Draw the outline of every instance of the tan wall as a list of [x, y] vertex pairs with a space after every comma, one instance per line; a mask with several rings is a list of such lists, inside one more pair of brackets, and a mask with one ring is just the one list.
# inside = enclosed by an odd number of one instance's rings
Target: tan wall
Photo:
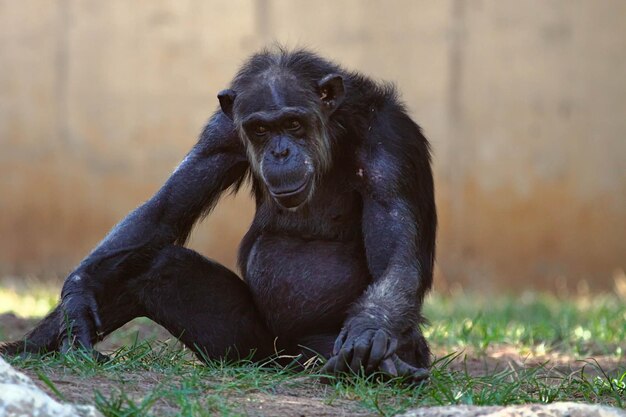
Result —
[[[0, 0], [0, 273], [65, 274], [124, 214], [151, 195], [193, 144], [204, 121], [216, 106], [215, 93], [224, 87], [245, 57], [273, 39], [289, 46], [307, 45], [349, 67], [397, 83], [415, 119], [423, 126], [434, 147], [441, 227], [439, 238], [439, 282], [458, 282], [481, 288], [511, 286], [551, 286], [555, 281], [588, 279], [598, 287], [610, 287], [613, 270], [626, 268], [626, 4], [623, 0], [431, 1], [232, 0], [228, 1]], [[249, 198], [244, 194], [226, 200], [194, 235], [193, 247], [233, 267], [237, 242], [248, 226], [252, 213]]]

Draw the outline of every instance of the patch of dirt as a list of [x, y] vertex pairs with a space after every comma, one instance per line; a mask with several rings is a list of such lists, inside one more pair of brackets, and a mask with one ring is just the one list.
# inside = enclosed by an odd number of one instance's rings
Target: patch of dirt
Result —
[[301, 392], [302, 395], [274, 395], [259, 393], [248, 396], [242, 400], [241, 404], [245, 404], [245, 414], [251, 416], [302, 416], [321, 417], [366, 416], [379, 416], [379, 414], [366, 412], [366, 411], [355, 409], [353, 404], [347, 401], [334, 401], [332, 405], [325, 404], [325, 398], [316, 396], [309, 391]]
[[12, 313], [6, 313], [4, 314], [0, 314], [0, 342], [19, 339], [27, 332], [32, 329], [39, 320], [37, 319], [27, 319], [21, 318]]
[[[602, 372], [599, 368], [608, 373], [626, 368], [626, 358], [618, 359], [613, 356], [599, 355], [587, 358], [578, 358], [558, 352], [552, 352], [540, 355], [522, 354], [515, 346], [505, 345], [497, 345], [488, 348], [485, 352], [477, 352], [469, 349], [459, 352], [448, 368], [458, 371], [466, 371], [470, 375], [475, 377], [489, 375], [507, 369], [514, 369], [533, 368], [539, 366], [544, 366], [546, 371], [561, 376], [581, 371], [583, 367], [587, 375], [598, 375]], [[450, 353], [441, 349], [433, 348], [436, 357], [443, 357]]]
[[[172, 378], [160, 373], [149, 371], [139, 371], [131, 374], [119, 375], [110, 378], [102, 375], [88, 376], [79, 376], [67, 373], [61, 369], [48, 368], [45, 375], [63, 395], [65, 400], [71, 403], [93, 403], [95, 393], [99, 392], [105, 398], [110, 398], [122, 394], [139, 405], [144, 397], [163, 383], [172, 383]], [[159, 399], [150, 410], [154, 415], [173, 414], [178, 410], [166, 401]], [[51, 396], [57, 398], [56, 394], [52, 391], [48, 385], [41, 380], [37, 372], [28, 369], [20, 370], [30, 377], [37, 385]]]
[[[249, 416], [299, 416], [316, 417], [363, 416], [380, 416], [357, 407], [351, 401], [336, 399], [329, 405], [325, 392], [333, 389], [320, 383], [307, 382], [307, 386], [290, 387], [277, 386], [273, 393], [261, 392], [249, 392], [244, 395], [235, 392], [228, 394], [227, 398], [231, 404], [237, 404], [237, 412]], [[148, 392], [158, 389], [162, 383], [177, 384], [177, 378], [150, 371], [141, 371], [119, 378], [107, 378], [102, 376], [84, 377], [66, 374], [62, 370], [50, 369], [45, 372], [47, 377], [64, 396], [69, 403], [88, 403], [92, 401], [94, 391], [98, 391], [105, 397], [109, 398], [113, 395], [117, 395], [121, 391], [138, 405]], [[167, 400], [159, 399], [150, 409], [150, 414], [158, 416], [163, 415], [176, 415], [180, 410]], [[56, 399], [55, 393], [39, 378], [36, 372], [29, 370], [20, 370], [26, 374], [42, 389]]]
[[[317, 382], [296, 383], [296, 376], [293, 384], [275, 386], [272, 393], [260, 392], [249, 392], [238, 394], [235, 390], [227, 395], [228, 402], [239, 404], [241, 412], [251, 416], [310, 416], [314, 417], [331, 416], [373, 416], [378, 415], [356, 407], [354, 403], [347, 400], [337, 399], [329, 403], [326, 393], [333, 388]], [[606, 372], [626, 369], [626, 359], [619, 361], [615, 358], [601, 356], [586, 360], [582, 360], [556, 352], [537, 356], [523, 355], [513, 346], [499, 345], [488, 348], [485, 352], [465, 351], [458, 354], [449, 365], [450, 369], [465, 372], [473, 376], [483, 376], [507, 369], [520, 369], [546, 364], [542, 375], [556, 378], [578, 372], [584, 367], [587, 374], [600, 374], [599, 369], [591, 364], [597, 363]], [[152, 392], [163, 384], [176, 384], [178, 378], [152, 371], [139, 371], [124, 374], [118, 373], [110, 377], [100, 375], [85, 377], [76, 375], [62, 369], [48, 368], [45, 375], [63, 395], [67, 401], [80, 403], [93, 402], [94, 392], [99, 391], [106, 399], [121, 392], [137, 403], [148, 393]], [[132, 341], [136, 337], [140, 340], [147, 338], [163, 340], [171, 337], [166, 330], [147, 320], [134, 320], [97, 347], [100, 351], [109, 352]], [[20, 318], [12, 314], [0, 314], [0, 342], [19, 338], [36, 324], [37, 320]], [[155, 415], [174, 414], [179, 410], [168, 401], [161, 399], [153, 405], [150, 412]], [[33, 370], [22, 370], [50, 395], [57, 397]], [[451, 352], [435, 348], [434, 352], [437, 357], [443, 357]]]

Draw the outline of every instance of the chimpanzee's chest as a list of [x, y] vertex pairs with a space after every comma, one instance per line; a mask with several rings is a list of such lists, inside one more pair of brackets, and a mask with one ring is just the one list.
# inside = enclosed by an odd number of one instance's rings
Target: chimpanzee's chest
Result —
[[255, 242], [248, 257], [246, 278], [259, 309], [273, 333], [291, 339], [299, 336], [338, 331], [345, 319], [348, 307], [361, 295], [370, 280], [361, 242], [351, 241], [338, 241], [306, 240], [301, 238], [267, 234], [263, 234]]
[[363, 292], [370, 281], [361, 229], [361, 200], [354, 192], [335, 193], [333, 200], [319, 201], [301, 211], [293, 212], [264, 211], [261, 207], [256, 215], [266, 216], [267, 221], [256, 231], [254, 222], [250, 234], [254, 233], [247, 253], [241, 253], [245, 258], [245, 278], [251, 289], [258, 307], [270, 328], [276, 335], [292, 339], [300, 336], [338, 331], [346, 317], [347, 309]]

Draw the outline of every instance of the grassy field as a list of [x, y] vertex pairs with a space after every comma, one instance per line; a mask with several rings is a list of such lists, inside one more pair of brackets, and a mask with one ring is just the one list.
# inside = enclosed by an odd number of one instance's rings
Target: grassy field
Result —
[[[135, 320], [113, 335], [99, 348], [114, 353], [112, 362], [100, 364], [79, 353], [41, 358], [11, 359], [12, 364], [27, 373], [51, 394], [63, 400], [94, 404], [107, 416], [177, 415], [190, 416], [231, 415], [305, 415], [309, 416], [372, 415], [391, 415], [419, 406], [457, 404], [496, 405], [577, 401], [626, 407], [626, 300], [616, 292], [602, 295], [579, 295], [561, 298], [545, 294], [529, 293], [514, 297], [482, 297], [475, 294], [429, 297], [425, 309], [431, 325], [425, 330], [436, 356], [430, 380], [419, 386], [408, 386], [399, 381], [378, 382], [375, 378], [352, 377], [321, 382], [315, 368], [301, 372], [260, 364], [215, 362], [208, 366], [200, 364], [160, 328], [144, 319]], [[14, 283], [0, 285], [0, 313], [14, 311], [24, 318], [8, 314], [0, 315], [0, 340], [17, 337], [36, 321], [31, 317], [43, 314], [55, 303], [57, 286], [18, 285]]]

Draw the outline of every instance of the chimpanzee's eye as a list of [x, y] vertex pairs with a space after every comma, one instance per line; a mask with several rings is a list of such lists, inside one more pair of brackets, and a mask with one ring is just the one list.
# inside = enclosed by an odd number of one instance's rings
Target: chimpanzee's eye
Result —
[[258, 136], [263, 136], [268, 133], [268, 128], [264, 125], [257, 125], [254, 129], [255, 134]]
[[299, 121], [296, 119], [292, 119], [287, 122], [286, 127], [289, 130], [296, 130], [300, 129], [301, 125]]

